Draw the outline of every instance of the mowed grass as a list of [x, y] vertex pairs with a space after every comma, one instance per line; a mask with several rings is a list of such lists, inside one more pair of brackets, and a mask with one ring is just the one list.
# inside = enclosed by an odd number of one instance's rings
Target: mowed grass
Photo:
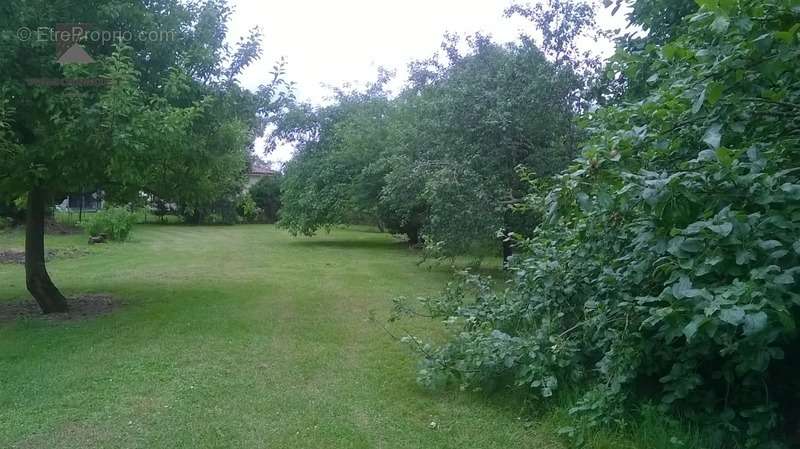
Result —
[[[65, 294], [107, 293], [126, 303], [111, 315], [84, 321], [60, 322], [25, 320], [0, 324], [0, 448], [561, 448], [551, 432], [524, 425], [518, 401], [486, 398], [456, 391], [427, 392], [415, 384], [415, 356], [377, 325], [385, 323], [394, 296], [431, 293], [440, 290], [451, 276], [446, 268], [418, 266], [419, 256], [391, 237], [366, 230], [342, 230], [312, 238], [293, 238], [271, 226], [225, 227], [138, 226], [131, 242], [89, 247], [89, 255], [51, 261], [50, 273]], [[0, 264], [0, 302], [27, 297], [22, 266]], [[84, 236], [47, 236], [47, 247], [87, 247]], [[22, 249], [21, 232], [0, 234], [0, 249]], [[436, 323], [423, 321], [405, 323], [413, 331], [436, 330]]]
[[[385, 332], [441, 335], [441, 325], [426, 319], [404, 321], [400, 326], [387, 324], [393, 296], [438, 293], [452, 277], [450, 267], [420, 264], [420, 255], [392, 237], [364, 229], [342, 229], [312, 238], [293, 238], [272, 226], [198, 227], [148, 225], [137, 227], [130, 242], [88, 246], [84, 235], [47, 236], [47, 248], [56, 250], [56, 259], [49, 263], [51, 275], [66, 295], [110, 294], [125, 304], [112, 314], [84, 321], [53, 322], [39, 319], [0, 322], [0, 449], [15, 448], [148, 448], [293, 448], [537, 449], [564, 448], [558, 429], [574, 424], [565, 412], [572, 404], [567, 397], [534, 416], [524, 411], [521, 398], [502, 394], [489, 397], [452, 390], [426, 392], [415, 383], [416, 356]], [[600, 428], [587, 434], [587, 447], [599, 449], [675, 449], [675, 438], [688, 448], [707, 447], [701, 430], [670, 421], [651, 408], [624, 431]], [[26, 298], [23, 266], [0, 264], [0, 303]], [[0, 251], [23, 249], [23, 232], [0, 232]]]

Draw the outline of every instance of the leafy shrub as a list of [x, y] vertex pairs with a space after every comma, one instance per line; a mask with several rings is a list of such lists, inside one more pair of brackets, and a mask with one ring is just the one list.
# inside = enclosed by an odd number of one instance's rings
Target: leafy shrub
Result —
[[[745, 447], [778, 446], [780, 429], [796, 431], [800, 381], [797, 375], [800, 346], [796, 325], [800, 317], [800, 140], [800, 76], [797, 10], [789, 0], [747, 0], [738, 2], [700, 2], [704, 7], [688, 20], [687, 32], [664, 46], [653, 45], [618, 62], [621, 72], [633, 78], [647, 72], [651, 91], [645, 99], [600, 109], [587, 117], [586, 129], [591, 133], [581, 158], [565, 173], [542, 185], [528, 198], [527, 207], [541, 213], [545, 223], [524, 244], [528, 255], [518, 259], [505, 292], [495, 292], [488, 280], [468, 274], [463, 282], [454, 282], [442, 296], [422, 301], [432, 316], [443, 318], [454, 333], [447, 345], [422, 348], [425, 356], [419, 379], [430, 386], [456, 381], [466, 388], [487, 389], [510, 386], [546, 399], [566, 385], [583, 385], [587, 391], [571, 410], [583, 427], [621, 423], [634, 404], [644, 398], [656, 398], [662, 411], [679, 412], [704, 424], [718, 444]], [[407, 313], [409, 305], [398, 301], [398, 312]]]
[[251, 195], [249, 193], [245, 193], [239, 202], [238, 211], [243, 220], [247, 222], [252, 223], [259, 221], [263, 214], [263, 210], [257, 206]]
[[106, 235], [110, 240], [121, 241], [127, 240], [136, 221], [136, 216], [126, 208], [122, 207], [112, 207], [99, 211], [88, 217], [83, 225], [85, 230], [92, 236]]

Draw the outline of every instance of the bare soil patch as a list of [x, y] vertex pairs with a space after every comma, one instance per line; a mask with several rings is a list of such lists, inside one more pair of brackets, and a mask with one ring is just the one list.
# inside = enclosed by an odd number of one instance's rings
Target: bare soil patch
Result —
[[79, 234], [83, 233], [83, 229], [79, 227], [58, 222], [54, 220], [47, 220], [45, 224], [45, 230], [46, 234], [70, 235]]
[[[73, 258], [83, 256], [89, 254], [88, 250], [79, 248], [61, 248], [63, 249], [48, 250], [45, 256], [47, 261], [59, 258]], [[24, 264], [25, 258], [23, 251], [9, 250], [0, 250], [0, 264]]]
[[25, 259], [24, 252], [20, 251], [16, 251], [2, 250], [0, 253], [0, 264], [23, 264]]
[[74, 321], [85, 320], [109, 314], [119, 308], [123, 303], [109, 295], [101, 294], [86, 294], [67, 299], [69, 311], [65, 313], [43, 315], [34, 299], [7, 301], [0, 302], [0, 324], [22, 319], [33, 319], [49, 321]]

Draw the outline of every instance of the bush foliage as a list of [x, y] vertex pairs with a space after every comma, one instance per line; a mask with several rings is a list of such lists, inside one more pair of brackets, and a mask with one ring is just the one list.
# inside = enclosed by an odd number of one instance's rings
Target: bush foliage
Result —
[[[318, 108], [296, 104], [281, 123], [275, 135], [295, 142], [299, 151], [288, 164], [284, 183], [280, 224], [295, 234], [312, 235], [320, 229], [343, 223], [377, 223], [383, 230], [408, 236], [410, 244], [423, 243], [431, 255], [446, 257], [500, 250], [499, 228], [509, 232], [518, 231], [519, 221], [511, 218], [507, 204], [529, 192], [516, 175], [516, 166], [523, 165], [543, 176], [562, 171], [575, 155], [577, 136], [574, 118], [585, 82], [568, 62], [548, 60], [548, 53], [526, 38], [515, 43], [499, 44], [479, 34], [467, 38], [465, 45], [450, 35], [442, 44], [443, 54], [411, 64], [408, 84], [398, 96], [392, 98], [387, 89], [389, 74], [385, 73], [365, 91], [338, 91], [333, 104]], [[591, 10], [581, 9], [582, 20], [591, 20]]]
[[[268, 223], [274, 223], [278, 220], [278, 216], [281, 205], [281, 185], [283, 177], [280, 173], [276, 173], [264, 177], [249, 189], [249, 197], [252, 199], [256, 221], [262, 221]], [[243, 206], [243, 215], [247, 215]]]
[[[620, 53], [614, 61], [619, 76], [635, 80], [646, 74], [647, 96], [622, 100], [586, 115], [584, 125], [589, 135], [580, 158], [559, 177], [532, 182], [536, 187], [523, 206], [542, 215], [543, 222], [523, 244], [527, 254], [516, 259], [506, 290], [497, 293], [488, 280], [472, 275], [452, 284], [444, 295], [422, 301], [432, 315], [445, 320], [453, 335], [447, 344], [427, 348], [419, 379], [430, 386], [454, 380], [467, 388], [483, 389], [510, 386], [546, 399], [568, 385], [581, 385], [587, 390], [571, 411], [583, 428], [623, 422], [627, 412], [642, 398], [655, 398], [663, 409], [700, 421], [719, 444], [743, 447], [778, 446], [780, 430], [795, 429], [800, 379], [797, 375], [800, 344], [795, 326], [800, 316], [800, 175], [800, 76], [798, 36], [800, 11], [792, 0], [699, 1], [701, 10], [685, 19], [683, 31], [665, 44], [648, 44], [640, 50]], [[408, 312], [409, 305], [398, 301], [398, 312]]]
[[137, 219], [135, 214], [124, 207], [110, 207], [89, 216], [83, 226], [87, 233], [92, 236], [96, 236], [105, 235], [108, 239], [116, 241], [122, 241], [127, 240]]

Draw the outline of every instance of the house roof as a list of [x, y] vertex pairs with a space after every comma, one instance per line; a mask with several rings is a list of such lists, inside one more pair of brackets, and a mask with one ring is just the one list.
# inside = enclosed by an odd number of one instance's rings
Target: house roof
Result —
[[258, 175], [262, 176], [274, 174], [276, 172], [269, 165], [269, 164], [259, 158], [255, 158], [251, 161], [250, 168], [248, 174], [253, 175]]

